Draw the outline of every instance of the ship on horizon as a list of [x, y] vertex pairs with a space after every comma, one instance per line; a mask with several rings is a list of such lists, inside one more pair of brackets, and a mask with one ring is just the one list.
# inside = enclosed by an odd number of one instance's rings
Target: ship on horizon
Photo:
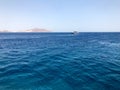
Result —
[[75, 35], [80, 33], [77, 31], [73, 31], [74, 36]]

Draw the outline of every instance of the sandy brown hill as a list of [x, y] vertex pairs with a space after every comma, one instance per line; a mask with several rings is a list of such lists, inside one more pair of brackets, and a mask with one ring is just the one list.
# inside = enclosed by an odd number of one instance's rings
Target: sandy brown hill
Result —
[[7, 30], [0, 30], [0, 32], [10, 32]]
[[34, 29], [29, 29], [25, 31], [27, 32], [50, 32], [50, 31], [45, 29], [33, 28]]

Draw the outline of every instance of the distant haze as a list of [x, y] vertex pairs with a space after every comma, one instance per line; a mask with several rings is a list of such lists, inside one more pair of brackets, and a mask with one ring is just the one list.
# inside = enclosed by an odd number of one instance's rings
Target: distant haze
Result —
[[[117, 31], [115, 32], [120, 32], [120, 0], [0, 0], [0, 31], [5, 32], [11, 31], [14, 32], [26, 32], [26, 30], [31, 31], [28, 29], [34, 28], [36, 27], [41, 29], [46, 32], [48, 29], [48, 31], [59, 32], [69, 32], [73, 31], [88, 32], [108, 32], [108, 31], [112, 32]], [[40, 31], [36, 29], [35, 31], [38, 32]]]

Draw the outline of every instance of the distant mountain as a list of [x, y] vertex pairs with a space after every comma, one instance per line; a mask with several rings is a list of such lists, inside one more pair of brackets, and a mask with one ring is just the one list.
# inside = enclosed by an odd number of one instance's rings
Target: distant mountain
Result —
[[0, 32], [10, 32], [7, 30], [0, 30]]
[[33, 29], [26, 30], [25, 32], [51, 32], [49, 30], [37, 28], [33, 28]]
[[21, 30], [17, 31], [7, 30], [0, 30], [0, 32], [51, 32], [49, 30], [37, 28], [32, 28], [34, 29], [23, 30], [19, 31]]

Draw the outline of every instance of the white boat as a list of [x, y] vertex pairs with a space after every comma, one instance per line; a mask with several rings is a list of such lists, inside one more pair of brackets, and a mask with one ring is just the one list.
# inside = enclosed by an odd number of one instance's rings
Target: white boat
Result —
[[75, 35], [80, 33], [78, 31], [74, 31], [73, 34], [75, 34]]

